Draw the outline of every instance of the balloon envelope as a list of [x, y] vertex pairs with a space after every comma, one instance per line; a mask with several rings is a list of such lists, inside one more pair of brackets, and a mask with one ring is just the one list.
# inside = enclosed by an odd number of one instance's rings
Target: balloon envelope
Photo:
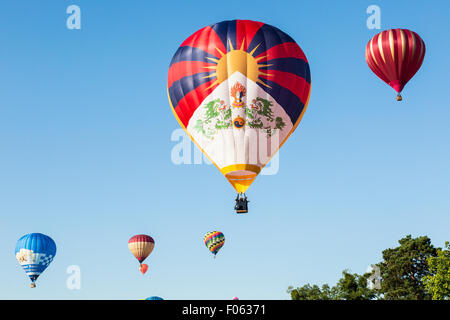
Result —
[[389, 85], [396, 91], [400, 93], [406, 84], [416, 73], [422, 64], [425, 53], [425, 44], [418, 34], [412, 31], [405, 29], [390, 29], [377, 34], [367, 43], [365, 54], [366, 61], [370, 69], [381, 79]]
[[201, 150], [205, 153], [238, 192], [245, 192], [263, 168], [297, 127], [306, 109], [309, 100], [311, 79], [309, 65], [305, 55], [297, 43], [288, 35], [277, 28], [261, 22], [246, 20], [233, 20], [218, 23], [202, 28], [186, 39], [177, 50], [171, 62], [168, 74], [168, 93], [169, 101], [175, 116], [182, 127]]
[[156, 296], [151, 296], [153, 297], [149, 297], [144, 300], [165, 300], [163, 298]]
[[33, 233], [22, 236], [17, 242], [15, 252], [16, 258], [31, 280], [33, 284], [39, 276], [48, 266], [54, 259], [56, 252], [56, 245], [52, 238], [46, 235], [39, 233]]
[[141, 234], [140, 235], [136, 235], [130, 238], [128, 244], [129, 249], [131, 252], [139, 262], [140, 263], [142, 263], [150, 254], [153, 251], [155, 243], [153, 238], [147, 235]]
[[213, 232], [208, 232], [204, 237], [204, 241], [206, 246], [211, 252], [215, 256], [223, 246], [225, 241], [225, 238], [223, 233], [219, 231], [211, 231]]

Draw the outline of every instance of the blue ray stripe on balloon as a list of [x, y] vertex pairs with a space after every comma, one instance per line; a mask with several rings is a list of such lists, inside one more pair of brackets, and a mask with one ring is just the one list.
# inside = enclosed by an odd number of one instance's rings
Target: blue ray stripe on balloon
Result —
[[253, 54], [255, 57], [266, 51], [276, 45], [287, 42], [295, 42], [291, 37], [282, 31], [277, 28], [264, 24], [255, 34], [248, 47], [247, 52], [251, 52], [256, 46], [257, 48]]
[[175, 81], [169, 89], [169, 93], [171, 101], [174, 109], [177, 106], [179, 102], [186, 94], [195, 89], [199, 86], [205, 83], [214, 79], [214, 77], [210, 78], [203, 78], [215, 72], [202, 72], [204, 73], [199, 73], [189, 76], [184, 77], [179, 80]]
[[170, 66], [171, 66], [175, 63], [183, 61], [199, 61], [211, 63], [214, 62], [206, 58], [212, 58], [218, 60], [219, 58], [202, 50], [201, 49], [189, 46], [181, 46], [183, 47], [179, 47], [171, 61]]
[[298, 96], [288, 89], [285, 88], [276, 83], [269, 80], [260, 78], [260, 80], [270, 86], [272, 88], [269, 88], [258, 82], [257, 84], [272, 97], [276, 100], [276, 101], [285, 111], [290, 118], [293, 126], [295, 124], [299, 117], [304, 107], [304, 105]]
[[259, 62], [262, 64], [268, 64], [271, 66], [264, 67], [260, 67], [260, 70], [277, 70], [292, 73], [296, 75], [305, 79], [309, 84], [311, 81], [310, 70], [307, 62], [301, 59], [295, 58], [279, 58], [270, 60], [266, 62]]
[[224, 45], [227, 49], [227, 52], [231, 50], [230, 44], [229, 44], [231, 40], [232, 45], [235, 50], [237, 45], [236, 42], [236, 28], [237, 24], [236, 20], [231, 20], [233, 21], [225, 21], [212, 25], [211, 26], [211, 27], [216, 33], [221, 40]]

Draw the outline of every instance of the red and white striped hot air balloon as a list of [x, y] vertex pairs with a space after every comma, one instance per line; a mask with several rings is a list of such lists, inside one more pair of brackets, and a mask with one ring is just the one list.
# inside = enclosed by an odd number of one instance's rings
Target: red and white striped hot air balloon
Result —
[[375, 35], [368, 43], [366, 47], [365, 56], [367, 62], [371, 70], [381, 79], [392, 87], [398, 93], [397, 98], [398, 102], [402, 100], [401, 91], [409, 80], [414, 76], [421, 66], [425, 55], [425, 44], [418, 34], [412, 31], [405, 29], [389, 29], [381, 32]]
[[128, 246], [131, 252], [140, 263], [139, 269], [144, 275], [148, 269], [148, 265], [142, 263], [151, 253], [153, 251], [155, 243], [153, 238], [147, 235], [141, 234], [133, 236], [129, 239]]

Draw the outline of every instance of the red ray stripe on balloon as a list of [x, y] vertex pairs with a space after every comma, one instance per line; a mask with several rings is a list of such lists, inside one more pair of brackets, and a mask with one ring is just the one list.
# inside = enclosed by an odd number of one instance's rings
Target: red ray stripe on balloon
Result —
[[184, 96], [179, 102], [177, 106], [174, 106], [176, 112], [180, 120], [186, 128], [187, 127], [190, 119], [197, 108], [201, 103], [218, 85], [218, 84], [208, 89], [207, 88], [211, 86], [215, 79], [201, 85], [195, 89], [184, 95]]
[[375, 36], [372, 42], [373, 52], [374, 57], [377, 63], [377, 65], [380, 70], [383, 74], [386, 79], [388, 79], [388, 84], [391, 78], [389, 74], [389, 70], [387, 70], [386, 65], [382, 56], [381, 52], [379, 52], [383, 49], [379, 46], [379, 42], [381, 42], [379, 39], [380, 38], [382, 33], [380, 33]]
[[417, 46], [416, 39], [410, 30], [405, 30], [407, 41], [407, 57], [405, 63], [405, 72], [404, 76], [406, 81], [410, 79], [406, 79], [407, 75], [411, 73], [411, 67], [413, 63], [414, 59], [417, 54]]
[[[418, 71], [422, 64], [424, 59], [425, 53], [426, 50], [424, 41], [419, 37], [421, 46], [421, 57], [419, 61], [418, 59], [415, 69], [415, 74]], [[413, 73], [412, 77], [414, 75]]]
[[397, 73], [396, 75], [396, 65], [392, 57], [390, 42], [389, 35], [390, 31], [384, 31], [382, 35], [381, 49], [383, 52], [387, 69], [389, 73], [389, 78], [392, 80], [399, 80], [399, 77]]
[[301, 59], [307, 62], [307, 59], [303, 52], [297, 44], [293, 42], [287, 42], [275, 46], [260, 54], [256, 58], [267, 56], [264, 60], [260, 60], [259, 62], [279, 58], [287, 58], [292, 57]]
[[425, 46], [423, 41], [415, 32], [411, 31], [412, 34], [415, 40], [416, 46], [416, 53], [412, 63], [405, 78], [407, 82], [408, 81], [413, 77], [420, 67], [423, 61], [425, 50]]
[[366, 60], [371, 70], [384, 81], [387, 81], [387, 79], [376, 64], [373, 58], [372, 57], [370, 49], [370, 45], [372, 40], [370, 40], [367, 45], [366, 47], [366, 51], [365, 56], [366, 56]]
[[386, 77], [387, 78], [391, 80], [392, 76], [386, 64], [385, 58], [385, 54], [383, 50], [383, 42], [385, 31], [382, 32], [376, 36], [376, 39], [374, 39], [373, 48], [374, 46], [374, 53], [379, 66], [382, 70]]
[[411, 75], [412, 70], [411, 69], [417, 55], [417, 40], [414, 35], [411, 31], [405, 29], [404, 32], [406, 40], [405, 43], [406, 48], [405, 52], [405, 56], [403, 64], [402, 80], [406, 84], [412, 76], [413, 74]]
[[389, 81], [381, 70], [375, 62], [373, 58], [372, 57], [370, 50], [370, 40], [366, 48], [366, 61], [367, 61], [370, 68], [378, 77], [384, 81], [384, 82], [389, 83]]
[[212, 66], [216, 66], [216, 63], [208, 63], [200, 61], [183, 61], [173, 64], [170, 68], [168, 74], [168, 88], [170, 88], [174, 82], [184, 77], [192, 75], [203, 72], [214, 71], [205, 67]]
[[402, 62], [401, 57], [401, 50], [400, 52], [397, 44], [402, 41], [398, 37], [397, 31], [393, 30], [389, 33], [390, 37], [389, 38], [390, 40], [392, 35], [392, 44], [390, 41], [391, 57], [392, 57], [392, 51], [393, 53], [394, 71], [396, 78], [399, 79], [401, 75], [400, 71]]
[[216, 32], [209, 26], [201, 29], [196, 32], [184, 41], [180, 46], [189, 46], [198, 48], [210, 54], [220, 58], [220, 55], [216, 48], [220, 50], [221, 52], [226, 53], [226, 49], [223, 44]]
[[305, 79], [294, 74], [282, 71], [274, 70], [270, 70], [268, 73], [274, 76], [259, 75], [260, 77], [274, 82], [285, 88], [289, 90], [296, 95], [300, 99], [303, 104], [305, 104], [309, 93], [310, 85]]
[[237, 49], [240, 49], [241, 47], [242, 42], [244, 41], [244, 45], [243, 50], [247, 52], [248, 46], [256, 33], [264, 23], [260, 22], [253, 21], [247, 20], [237, 20], [236, 27], [236, 39]]
[[403, 49], [404, 47], [402, 43], [402, 30], [400, 29], [396, 29], [392, 32], [394, 32], [394, 38], [397, 42], [395, 44], [396, 56], [397, 62], [396, 66], [397, 66], [396, 70], [398, 75], [401, 75], [404, 68]]
[[408, 66], [406, 71], [407, 71], [404, 75], [405, 80], [409, 80], [412, 76], [413, 75], [415, 70], [416, 70], [415, 66], [416, 66], [418, 60], [419, 60], [421, 43], [419, 39], [416, 36], [414, 32], [408, 30], [408, 31], [411, 35], [411, 44], [414, 50], [412, 50], [412, 56], [410, 57]]

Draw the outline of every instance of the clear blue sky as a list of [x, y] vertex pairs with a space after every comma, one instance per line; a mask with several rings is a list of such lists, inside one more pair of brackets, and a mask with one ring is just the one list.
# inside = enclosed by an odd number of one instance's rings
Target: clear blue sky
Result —
[[[3, 1], [0, 5], [0, 299], [140, 299], [154, 295], [174, 299], [289, 299], [286, 289], [290, 285], [336, 283], [344, 268], [362, 274], [371, 263], [380, 262], [382, 249], [396, 246], [398, 240], [407, 234], [429, 236], [437, 247], [450, 239], [450, 162], [449, 41], [448, 37], [450, 4], [446, 1], [182, 1]], [[262, 21], [284, 30], [299, 43], [309, 60], [312, 79], [311, 102], [299, 127], [281, 150], [279, 174], [258, 177], [248, 192], [251, 201], [249, 214], [237, 216], [233, 210], [235, 191], [213, 165], [173, 165], [171, 133], [179, 126], [169, 107], [166, 91], [167, 68], [174, 52], [184, 39], [204, 26], [227, 19], [249, 19]], [[366, 28], [366, 8], [373, 3], [381, 7], [381, 29], [400, 27], [414, 30], [425, 40], [427, 52], [422, 67], [404, 91], [404, 102], [395, 102], [395, 92], [372, 73], [364, 60], [365, 44], [379, 31]], [[53, 237], [58, 247], [55, 260], [38, 280], [36, 289], [29, 289], [29, 280], [14, 257], [15, 243], [23, 234], [37, 231]], [[157, 244], [148, 260], [149, 272], [143, 277], [127, 246], [128, 238], [141, 232], [153, 236]], [[204, 233], [218, 229], [226, 235], [226, 243], [214, 261], [203, 242]], [[73, 3], [81, 7], [82, 30], [66, 29], [66, 8]], [[81, 290], [66, 289], [66, 268], [70, 265], [81, 266]]]

